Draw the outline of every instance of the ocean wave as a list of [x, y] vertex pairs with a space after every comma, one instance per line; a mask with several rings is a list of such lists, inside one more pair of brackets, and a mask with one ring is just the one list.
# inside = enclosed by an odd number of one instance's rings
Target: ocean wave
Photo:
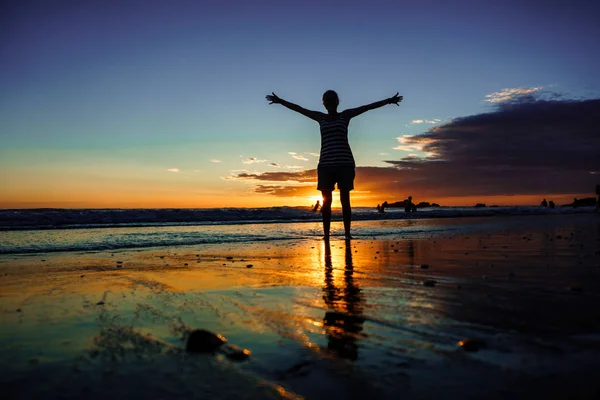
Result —
[[[182, 226], [269, 223], [291, 223], [307, 221], [320, 221], [321, 216], [307, 207], [271, 207], [269, 208], [223, 208], [201, 209], [38, 209], [0, 210], [0, 230], [64, 229], [161, 226]], [[554, 209], [538, 207], [451, 207], [425, 208], [413, 213], [405, 213], [403, 209], [397, 208], [388, 209], [383, 214], [372, 208], [354, 207], [353, 212], [353, 220], [373, 220], [468, 217], [522, 215], [542, 215], [584, 213], [593, 212], [595, 207], [583, 207], [579, 208], [561, 207]], [[341, 220], [341, 211], [334, 208], [332, 217], [335, 222]]]

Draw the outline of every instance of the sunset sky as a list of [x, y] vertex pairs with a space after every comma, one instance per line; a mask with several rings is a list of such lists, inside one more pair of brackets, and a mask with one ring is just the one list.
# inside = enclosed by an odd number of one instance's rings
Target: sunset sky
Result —
[[279, 105], [269, 105], [264, 96], [272, 93], [310, 109], [323, 111], [321, 95], [330, 88], [340, 93], [340, 110], [387, 98], [398, 92], [405, 97], [400, 107], [390, 105], [352, 119], [349, 136], [358, 168], [352, 204], [367, 206], [408, 197], [447, 205], [498, 204], [538, 204], [543, 196], [563, 204], [575, 197], [591, 197], [600, 178], [600, 1], [378, 1], [359, 2], [303, 1], [123, 1], [30, 1], [2, 3], [0, 23], [0, 208], [57, 207], [209, 207], [309, 205], [317, 199], [316, 172], [320, 142], [318, 124]]

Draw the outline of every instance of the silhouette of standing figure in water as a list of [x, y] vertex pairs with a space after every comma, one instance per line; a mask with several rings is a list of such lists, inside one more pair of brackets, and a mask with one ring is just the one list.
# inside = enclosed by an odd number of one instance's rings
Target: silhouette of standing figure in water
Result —
[[319, 209], [320, 205], [320, 201], [318, 199], [316, 203], [314, 206], [312, 211], [315, 212], [317, 212]]
[[319, 123], [321, 135], [321, 148], [318, 169], [318, 184], [317, 189], [322, 192], [323, 201], [321, 209], [323, 222], [324, 239], [329, 240], [331, 215], [332, 194], [336, 184], [340, 192], [340, 196], [345, 234], [346, 239], [351, 239], [351, 218], [350, 191], [354, 189], [355, 163], [348, 141], [348, 127], [351, 119], [365, 112], [390, 104], [398, 105], [404, 98], [397, 94], [387, 99], [359, 107], [338, 112], [339, 98], [336, 92], [331, 89], [324, 93], [322, 98], [327, 114], [321, 112], [308, 110], [280, 98], [274, 93], [265, 97], [272, 104], [280, 104], [291, 110], [295, 111]]

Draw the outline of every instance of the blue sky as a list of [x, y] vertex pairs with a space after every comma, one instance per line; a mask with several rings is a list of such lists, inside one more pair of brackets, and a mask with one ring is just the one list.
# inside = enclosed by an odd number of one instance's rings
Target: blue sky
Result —
[[[600, 46], [597, 2], [457, 1], [427, 1], [402, 4], [398, 1], [340, 2], [233, 1], [169, 2], [55, 2], [34, 1], [7, 5], [0, 43], [0, 178], [7, 183], [0, 192], [0, 207], [34, 203], [121, 206], [184, 206], [241, 205], [232, 196], [243, 196], [249, 204], [280, 204], [283, 200], [253, 193], [248, 183], [222, 179], [240, 170], [263, 172], [289, 167], [315, 168], [319, 149], [318, 125], [297, 114], [266, 102], [264, 96], [271, 92], [310, 109], [322, 110], [321, 95], [327, 88], [339, 92], [342, 109], [376, 101], [400, 92], [405, 100], [400, 107], [391, 106], [370, 112], [351, 122], [350, 138], [358, 166], [385, 166], [384, 160], [400, 160], [411, 152], [396, 149], [400, 135], [421, 133], [459, 117], [485, 112], [493, 106], [484, 97], [507, 88], [541, 88], [573, 97], [596, 97], [599, 92]], [[110, 191], [112, 200], [96, 201]], [[247, 164], [249, 157], [267, 161]]]

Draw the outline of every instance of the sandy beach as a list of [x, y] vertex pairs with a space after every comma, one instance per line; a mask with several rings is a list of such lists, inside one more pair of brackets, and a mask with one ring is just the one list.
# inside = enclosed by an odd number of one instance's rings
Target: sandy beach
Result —
[[[321, 398], [528, 398], [541, 395], [547, 398], [593, 398], [600, 390], [596, 377], [600, 353], [600, 217], [588, 215], [510, 217], [510, 222], [491, 228], [410, 237], [360, 238], [347, 242], [335, 237], [328, 243], [315, 239], [270, 241], [89, 252], [67, 252], [0, 256], [0, 380], [5, 398]], [[184, 340], [192, 329], [206, 329], [224, 336], [232, 344], [251, 351], [250, 359], [236, 362], [219, 353], [210, 356], [186, 353]], [[436, 224], [488, 225], [486, 218], [447, 219]]]

